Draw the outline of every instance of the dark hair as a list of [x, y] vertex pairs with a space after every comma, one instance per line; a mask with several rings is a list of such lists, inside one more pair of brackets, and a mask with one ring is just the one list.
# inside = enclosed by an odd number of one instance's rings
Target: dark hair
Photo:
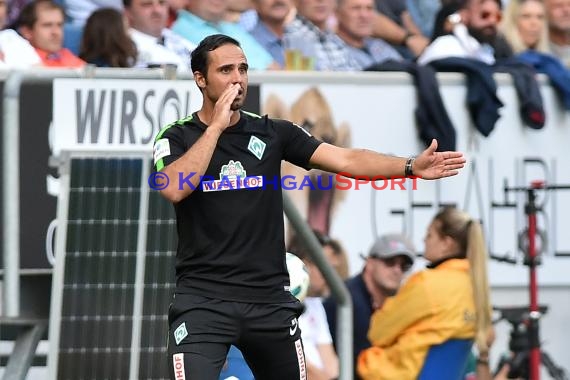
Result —
[[433, 41], [437, 38], [446, 35], [451, 33], [445, 29], [445, 25], [447, 18], [451, 15], [457, 12], [465, 6], [466, 1], [461, 2], [455, 1], [456, 2], [451, 2], [442, 6], [436, 15], [434, 22], [433, 35], [432, 33], [431, 41]]
[[23, 7], [25, 8], [22, 9], [14, 27], [18, 28], [21, 27], [33, 28], [38, 19], [38, 12], [41, 10], [46, 10], [56, 9], [60, 10], [63, 16], [65, 17], [65, 12], [62, 6], [55, 2], [51, 0], [36, 0], [30, 2]]
[[227, 44], [232, 44], [241, 48], [240, 43], [235, 39], [226, 35], [220, 34], [214, 34], [216, 35], [211, 35], [203, 39], [195, 49], [191, 52], [191, 66], [192, 72], [199, 71], [205, 78], [207, 73], [208, 61], [209, 52]]
[[[311, 261], [311, 259], [308, 252], [308, 248], [301, 239], [301, 236], [296, 233], [292, 237], [288, 246], [288, 251], [296, 255], [303, 260], [307, 259], [307, 260]], [[331, 244], [331, 238], [326, 235], [315, 229], [312, 229], [313, 234], [317, 239], [322, 248]]]
[[[310, 257], [307, 250], [306, 245], [302, 242], [299, 234], [295, 233], [292, 237], [288, 244], [287, 251], [288, 251], [294, 254], [298, 257], [303, 260], [308, 259], [310, 259]], [[319, 243], [321, 243], [320, 240]]]
[[123, 4], [124, 8], [129, 8], [132, 4], [132, 0], [123, 0]]
[[[328, 236], [315, 229], [311, 229], [322, 248], [329, 247], [332, 249], [334, 255], [338, 260], [339, 265], [335, 269], [339, 275], [343, 280], [349, 277], [348, 258], [342, 246], [339, 241]], [[299, 234], [294, 234], [289, 242], [287, 250], [300, 258], [300, 259], [312, 262], [312, 260], [309, 254], [308, 249], [302, 240]]]
[[[441, 0], [441, 5], [444, 6], [453, 5], [453, 4], [457, 5], [462, 9], [467, 8], [476, 0]], [[494, 1], [498, 4], [501, 9], [502, 9], [502, 1], [500, 0], [492, 0]]]
[[[434, 23], [433, 33], [431, 38], [431, 42], [432, 41], [441, 36], [450, 34], [450, 32], [445, 29], [445, 23], [448, 16], [461, 10], [469, 8], [474, 0], [444, 0], [435, 18]], [[499, 8], [503, 9], [501, 0], [492, 0], [498, 4]]]
[[122, 14], [114, 8], [102, 8], [93, 12], [87, 20], [83, 32], [80, 50], [79, 57], [89, 63], [93, 63], [98, 66], [119, 67], [132, 67], [136, 61], [137, 55], [136, 45], [126, 32]]

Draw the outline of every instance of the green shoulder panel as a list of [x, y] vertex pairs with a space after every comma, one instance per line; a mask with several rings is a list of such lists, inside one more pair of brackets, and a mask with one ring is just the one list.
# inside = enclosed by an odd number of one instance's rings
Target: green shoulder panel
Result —
[[154, 142], [158, 141], [168, 129], [176, 125], [181, 125], [192, 120], [193, 116], [189, 114], [189, 116], [166, 125], [159, 132], [155, 138]]
[[[181, 125], [192, 120], [192, 115], [190, 115], [185, 118], [181, 119], [180, 119], [172, 123], [168, 124], [162, 128], [156, 137], [154, 141], [155, 143], [160, 139], [161, 139], [164, 133], [170, 128], [176, 125]], [[165, 167], [163, 159], [159, 159], [156, 163], [156, 171], [160, 171]]]
[[245, 111], [242, 110], [242, 112], [250, 116], [257, 118], [261, 118], [261, 116], [257, 114], [251, 112]]

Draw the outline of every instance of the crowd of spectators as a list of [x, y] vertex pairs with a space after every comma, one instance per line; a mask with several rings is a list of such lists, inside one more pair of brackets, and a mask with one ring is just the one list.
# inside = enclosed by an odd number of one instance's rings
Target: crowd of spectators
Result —
[[[404, 60], [426, 64], [435, 57], [452, 56], [475, 58], [493, 64], [494, 58], [535, 51], [559, 60], [567, 69], [570, 64], [570, 0], [420, 0], [223, 0], [214, 2], [206, 0], [43, 0], [0, 0], [0, 46], [2, 67], [23, 68], [35, 65], [69, 67], [77, 67], [87, 63], [109, 67], [154, 67], [172, 63], [181, 71], [189, 71], [189, 55], [195, 45], [205, 36], [216, 33], [227, 34], [239, 40], [253, 70], [311, 70], [358, 71], [387, 60]], [[15, 57], [15, 50], [25, 52]]]
[[[34, 66], [80, 68], [87, 64], [99, 67], [138, 68], [176, 67], [177, 72], [190, 72], [190, 55], [197, 44], [206, 36], [219, 33], [229, 35], [240, 42], [251, 70], [380, 71], [405, 71], [413, 75], [418, 93], [416, 120], [422, 142], [435, 138], [450, 143], [440, 148], [454, 149], [453, 127], [438, 94], [438, 83], [435, 73], [439, 71], [458, 71], [470, 75], [468, 83], [473, 83], [473, 78], [490, 90], [482, 105], [490, 104], [494, 110], [487, 115], [495, 115], [502, 105], [495, 92], [494, 72], [507, 72], [527, 87], [516, 88], [523, 107], [523, 123], [533, 128], [542, 128], [545, 118], [535, 73], [547, 74], [565, 109], [570, 109], [570, 0], [244, 0], [12, 0], [0, 0], [0, 68], [28, 68]], [[498, 117], [489, 118], [486, 128], [479, 128], [478, 113], [471, 110], [473, 122], [487, 137]], [[444, 137], [430, 132], [434, 130], [446, 131]], [[468, 91], [478, 91], [475, 84]], [[434, 109], [434, 98], [439, 105]]]

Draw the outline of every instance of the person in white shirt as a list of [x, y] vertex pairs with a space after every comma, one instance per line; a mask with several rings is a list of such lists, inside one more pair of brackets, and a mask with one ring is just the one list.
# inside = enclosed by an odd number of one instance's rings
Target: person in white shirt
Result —
[[[307, 297], [303, 302], [305, 306], [305, 310], [299, 318], [299, 323], [307, 365], [308, 373], [313, 375], [309, 378], [324, 379], [335, 379], [338, 375], [338, 359], [332, 343], [332, 339], [325, 311], [320, 297]], [[315, 375], [316, 371], [320, 375]]]
[[[0, 68], [8, 69], [17, 68], [26, 68], [35, 65], [39, 65], [41, 61], [39, 56], [29, 42], [22, 37], [15, 31], [11, 29], [0, 30]], [[8, 21], [7, 0], [0, 0], [0, 29], [5, 28]]]
[[10, 29], [0, 31], [0, 68], [12, 69], [17, 68], [22, 69], [41, 64], [41, 60], [32, 45], [15, 31]]
[[145, 67], [162, 66], [168, 64], [176, 65], [179, 71], [190, 71], [190, 55], [195, 46], [190, 42], [175, 33], [166, 27], [168, 20], [168, 4], [166, 0], [123, 0], [125, 15], [129, 23], [131, 37], [137, 46], [138, 54], [137, 62], [135, 67]]
[[[310, 284], [307, 296], [303, 301], [305, 308], [304, 312], [299, 318], [299, 323], [307, 367], [308, 378], [315, 380], [329, 380], [336, 379], [339, 374], [339, 366], [338, 357], [334, 348], [325, 310], [322, 303], [322, 297], [327, 296], [329, 291], [327, 284], [321, 272], [309, 256], [306, 248], [295, 234], [289, 245], [288, 250], [302, 259], [309, 273]], [[325, 253], [324, 249], [329, 246], [329, 238], [314, 230], [315, 236], [323, 248], [323, 254], [333, 263], [330, 258], [332, 253]]]
[[[463, 4], [459, 4], [457, 12], [453, 12], [443, 20], [437, 20], [446, 31], [451, 33], [437, 37], [424, 51], [418, 59], [418, 64], [426, 64], [432, 61], [450, 57], [471, 58], [476, 59], [491, 65], [495, 63], [495, 52], [492, 46], [498, 35], [498, 25], [501, 20], [502, 12], [498, 0], [465, 0]], [[442, 17], [443, 7], [438, 17]], [[435, 35], [439, 32], [436, 25]], [[439, 31], [442, 35], [444, 31]]]

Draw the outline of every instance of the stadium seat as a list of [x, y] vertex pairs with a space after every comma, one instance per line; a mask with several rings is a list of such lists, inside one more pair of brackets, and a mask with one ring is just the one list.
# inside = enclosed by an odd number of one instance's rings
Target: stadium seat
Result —
[[69, 49], [74, 55], [79, 55], [81, 40], [83, 32], [83, 28], [84, 27], [67, 22], [64, 25], [64, 38], [63, 47]]
[[417, 380], [459, 380], [463, 379], [467, 361], [474, 341], [467, 339], [452, 339], [438, 345], [432, 346], [429, 350], [422, 369]]

